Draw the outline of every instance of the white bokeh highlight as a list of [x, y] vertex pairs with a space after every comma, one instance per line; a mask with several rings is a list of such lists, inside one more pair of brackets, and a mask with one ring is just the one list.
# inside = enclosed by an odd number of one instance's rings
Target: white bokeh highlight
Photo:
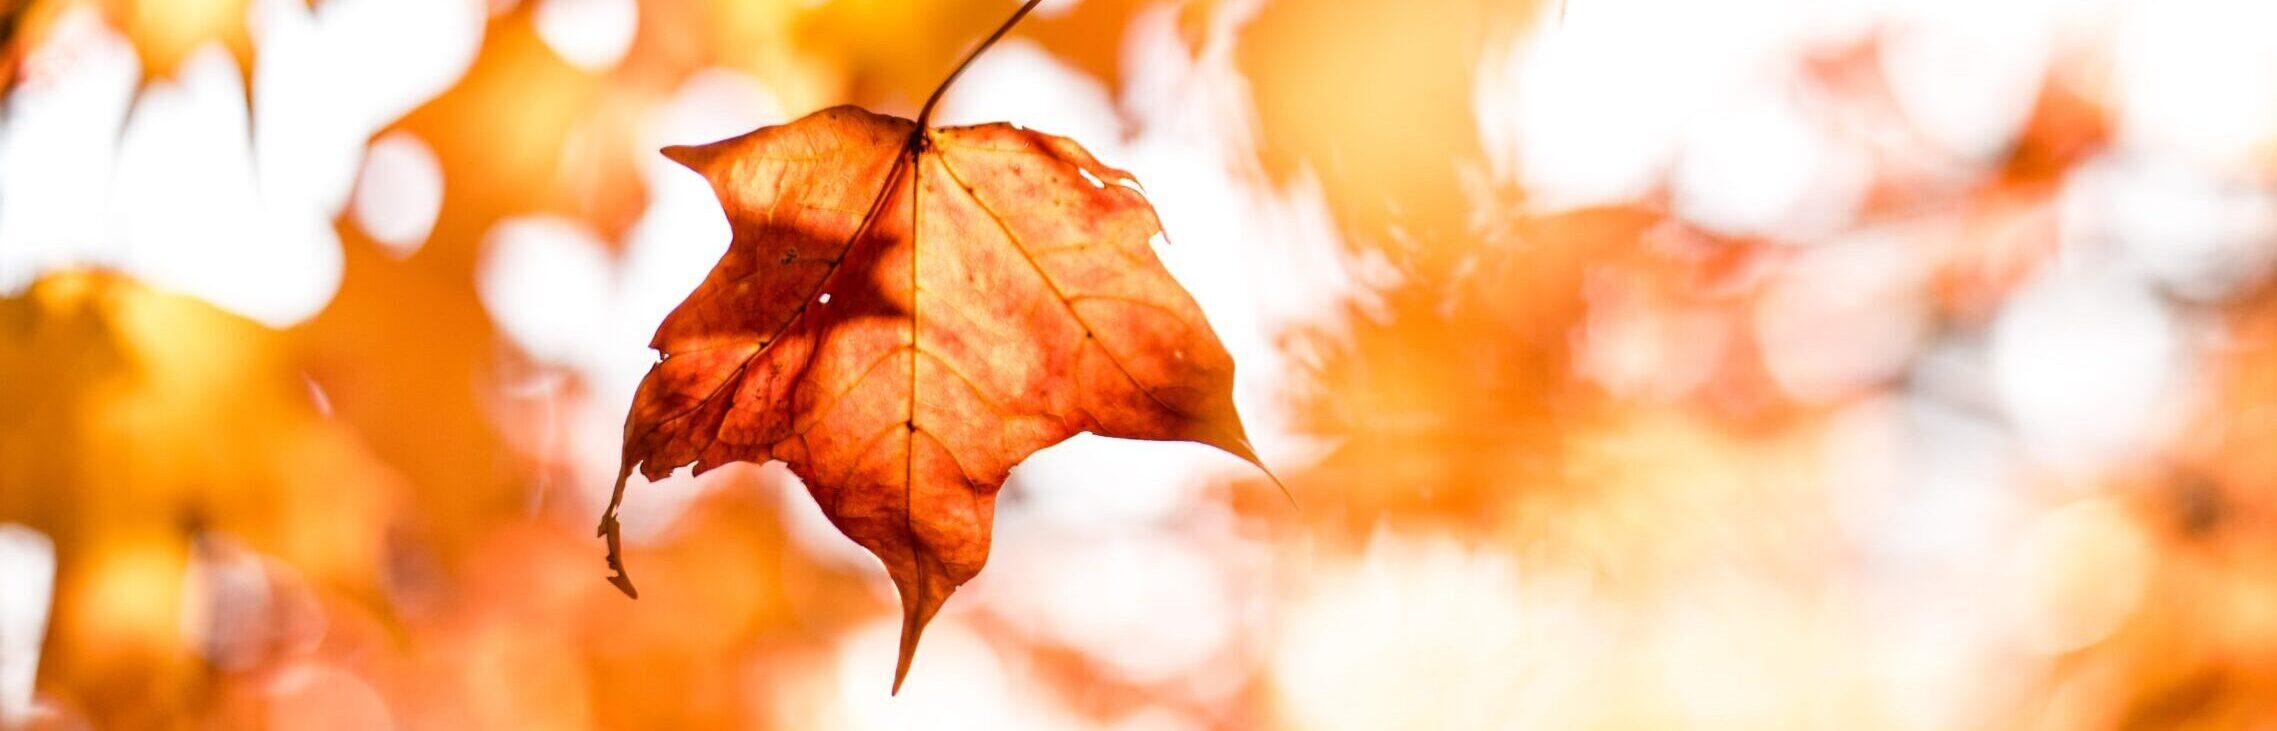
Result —
[[1989, 349], [1993, 383], [2001, 406], [2017, 430], [2028, 452], [2051, 467], [2087, 474], [2146, 454], [2179, 415], [2178, 380], [2188, 363], [2186, 344], [2179, 323], [2167, 304], [2136, 280], [2120, 272], [2081, 265], [2048, 271], [2018, 294], [1993, 324]]
[[537, 0], [534, 15], [534, 24], [540, 38], [564, 60], [587, 70], [600, 71], [615, 67], [630, 48], [636, 35], [639, 11], [634, 0]]
[[53, 28], [49, 40], [25, 59], [26, 68], [35, 70], [9, 98], [6, 123], [0, 126], [0, 239], [0, 296], [20, 293], [42, 273], [76, 264], [120, 264], [121, 240], [107, 224], [120, 135], [141, 74], [138, 58], [127, 39], [102, 21], [93, 9], [75, 8], [64, 13]]
[[1670, 177], [1674, 211], [1708, 228], [1728, 234], [1819, 234], [1848, 221], [1863, 194], [1869, 172], [1859, 152], [1844, 144], [1809, 114], [1793, 84], [1767, 82], [1703, 119], [1686, 134], [1685, 145]]
[[1891, 6], [1892, 17], [1879, 60], [1892, 99], [1905, 119], [1941, 153], [1967, 159], [1986, 159], [2006, 151], [2032, 109], [2046, 72], [2052, 35], [2042, 1], [1987, 3], [1964, 0], [1932, 0]]
[[[1463, 546], [1444, 539], [1380, 534], [1356, 563], [1318, 576], [1296, 595], [1278, 620], [1270, 663], [1277, 709], [1298, 727], [1328, 731], [1418, 727], [1455, 728], [1569, 727], [1586, 725], [1567, 708], [1546, 701], [1581, 689], [1532, 659], [1592, 646], [1611, 651], [1564, 610], [1580, 608], [1566, 588], [1545, 586], [1523, 587], [1508, 557]], [[1595, 668], [1569, 668], [1568, 678], [1584, 678]]]
[[604, 293], [614, 290], [611, 255], [596, 233], [576, 220], [553, 216], [530, 216], [505, 219], [494, 226], [484, 239], [477, 271], [477, 292], [490, 317], [519, 348], [539, 360], [554, 363], [575, 363], [590, 355], [593, 323], [606, 320], [610, 304]]
[[54, 543], [45, 535], [26, 526], [0, 522], [0, 589], [0, 643], [0, 726], [11, 727], [32, 722], [34, 687], [55, 586], [56, 557]]
[[[1692, 3], [1679, 0], [1608, 0], [1565, 4], [1563, 22], [1555, 20], [1556, 3], [1544, 4], [1546, 14], [1526, 41], [1489, 46], [1482, 59], [1473, 105], [1490, 166], [1498, 175], [1524, 185], [1538, 207], [1553, 209], [1640, 198], [1656, 187], [1682, 153], [1700, 115], [1721, 115], [1726, 104], [1778, 87], [1781, 65], [1814, 44], [1856, 33], [1866, 15], [1861, 6], [1780, 0], [1751, 0], [1733, 3]], [[1777, 177], [1797, 174], [1779, 171], [1765, 178], [1770, 193], [1778, 193]], [[1791, 159], [1776, 164], [1800, 166]]]
[[369, 139], [383, 127], [454, 84], [472, 64], [484, 33], [481, 6], [462, 0], [337, 0], [318, 4], [315, 10], [296, 0], [257, 0], [252, 11], [258, 60], [254, 70], [254, 137], [257, 170], [265, 193], [280, 206], [307, 207], [328, 219], [345, 205]]
[[944, 614], [927, 628], [922, 649], [915, 655], [908, 681], [896, 695], [885, 692], [892, 680], [900, 630], [898, 616], [882, 617], [848, 632], [836, 647], [827, 686], [813, 689], [802, 702], [818, 705], [799, 721], [855, 731], [889, 731], [909, 728], [1032, 731], [1063, 727], [1071, 719], [1055, 718], [1048, 704], [1034, 697], [1000, 651], [956, 617]]
[[411, 256], [424, 245], [439, 214], [444, 195], [442, 166], [433, 149], [411, 131], [394, 131], [379, 137], [368, 149], [355, 188], [352, 213], [356, 225], [386, 251], [398, 259]]
[[2277, 4], [2244, 0], [2194, 0], [2179, 2], [2142, 2], [2131, 4], [2117, 24], [2115, 83], [2120, 102], [2119, 129], [2123, 143], [2179, 156], [2197, 164], [2235, 169], [2247, 169], [2255, 159], [2266, 160], [2267, 147], [2277, 134], [2277, 44], [2269, 44], [2266, 29], [2277, 26]]
[[250, 10], [256, 56], [250, 96], [235, 60], [217, 44], [198, 49], [173, 76], [136, 91], [144, 80], [130, 44], [92, 11], [69, 10], [27, 65], [40, 71], [12, 99], [0, 143], [0, 294], [19, 291], [43, 273], [66, 267], [97, 266], [118, 269], [161, 288], [186, 293], [270, 326], [284, 327], [308, 318], [328, 303], [342, 276], [342, 253], [330, 221], [346, 205], [368, 138], [386, 124], [453, 83], [471, 62], [482, 31], [482, 8], [460, 0], [339, 0], [314, 9], [288, 0], [258, 0]]
[[2277, 262], [2277, 193], [2247, 180], [2171, 157], [2115, 154], [2097, 157], [2075, 168], [2065, 179], [2057, 210], [2068, 244], [2119, 257], [2130, 268], [2140, 272], [2163, 291], [2193, 301], [2215, 301], [2236, 295], [2267, 279], [2271, 264]]
[[239, 70], [219, 46], [209, 46], [187, 58], [172, 80], [154, 83], [143, 93], [120, 141], [114, 213], [106, 218], [123, 227], [125, 270], [153, 286], [192, 295], [271, 326], [287, 326], [313, 315], [328, 303], [342, 276], [342, 252], [323, 209], [290, 199], [299, 190], [257, 181]]

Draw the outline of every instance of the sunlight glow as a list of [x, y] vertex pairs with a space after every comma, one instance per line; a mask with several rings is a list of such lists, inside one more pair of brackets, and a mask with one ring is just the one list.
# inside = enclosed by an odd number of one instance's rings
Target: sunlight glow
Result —
[[614, 67], [631, 47], [636, 34], [639, 10], [634, 0], [537, 0], [535, 15], [536, 28], [541, 38], [564, 59], [586, 70], [601, 71]]
[[1968, 159], [1984, 159], [2004, 152], [2030, 112], [2046, 72], [2051, 32], [2039, 2], [1982, 3], [1965, 0], [1937, 0], [1892, 6], [1895, 24], [1879, 57], [1894, 102], [1912, 125], [1945, 153]]
[[395, 257], [404, 258], [416, 253], [425, 243], [440, 210], [444, 194], [441, 164], [430, 147], [411, 132], [395, 131], [375, 140], [367, 152], [355, 189], [353, 215], [358, 226]]
[[2130, 144], [2182, 155], [2194, 163], [2234, 170], [2267, 160], [2277, 139], [2277, 47], [2269, 43], [2263, 30], [2277, 24], [2277, 5], [2249, 0], [2191, 0], [2180, 2], [2146, 2], [2134, 4], [2120, 23], [2115, 75], [2121, 101], [2120, 124], [2122, 138]]
[[2234, 295], [2267, 278], [2270, 264], [2277, 261], [2277, 196], [2245, 179], [2167, 157], [2107, 155], [2086, 162], [2067, 177], [2059, 204], [2066, 239], [2080, 247], [2109, 247], [2129, 265], [2179, 295], [2206, 302]]
[[1059, 551], [1044, 559], [1045, 570], [1038, 575], [1020, 577], [1026, 585], [1048, 587], [1040, 604], [1043, 634], [1060, 644], [1077, 649], [1118, 676], [1136, 683], [1155, 683], [1202, 672], [1210, 662], [1222, 662], [1234, 636], [1237, 614], [1223, 569], [1180, 536], [1140, 535], [1088, 539], [1080, 549]]
[[1486, 54], [1474, 103], [1493, 170], [1516, 179], [1542, 198], [1540, 206], [1551, 209], [1640, 197], [1677, 157], [1692, 120], [1717, 110], [1738, 93], [1777, 78], [1767, 74], [1773, 62], [1821, 38], [1853, 32], [1855, 8], [1781, 0], [1705, 4], [1668, 0], [1607, 0], [1569, 5], [1563, 23], [1541, 22], [1530, 41]]
[[33, 691], [53, 596], [56, 560], [54, 544], [45, 534], [14, 523], [0, 523], [0, 586], [7, 589], [0, 592], [0, 726], [28, 725], [33, 711]]
[[1992, 332], [1991, 364], [2000, 402], [2034, 455], [2057, 467], [2088, 470], [2117, 464], [2144, 453], [2173, 422], [2178, 410], [2173, 378], [2187, 364], [2185, 344], [2167, 305], [2122, 273], [2064, 270], [2050, 272], [2023, 292], [2001, 315]]
[[1777, 93], [1787, 85], [1764, 84], [1762, 89], [1699, 122], [1690, 133], [1670, 181], [1677, 212], [1714, 230], [1737, 234], [1819, 234], [1847, 222], [1865, 189], [1868, 172], [1859, 154], [1828, 134], [1824, 127], [1805, 115], [1799, 100]]
[[[1528, 681], [1546, 679], [1537, 663], [1547, 656], [1535, 633], [1542, 631], [1506, 559], [1436, 539], [1417, 540], [1378, 534], [1359, 564], [1319, 578], [1319, 585], [1297, 599], [1286, 618], [1277, 622], [1282, 632], [1272, 664], [1280, 710], [1300, 727], [1328, 731], [1397, 728], [1508, 728], [1546, 720], [1527, 716], [1528, 707], [1556, 692], [1554, 685], [1531, 685]], [[1565, 642], [1588, 643], [1587, 634], [1578, 632], [1560, 638]]]
[[[940, 100], [936, 125], [998, 123], [1075, 142], [1117, 172], [1058, 176], [1076, 192], [1144, 196], [1163, 229], [1125, 255], [1169, 272], [1234, 360], [1232, 400], [1267, 472], [1209, 445], [1079, 435], [1030, 453], [1024, 415], [997, 445], [1023, 454], [995, 495], [986, 564], [939, 612], [898, 695], [890, 695], [903, 616], [889, 571], [969, 566], [974, 513], [914, 489], [822, 504], [781, 461], [627, 479], [617, 542], [598, 537], [658, 325], [706, 280], [735, 236], [710, 181], [655, 151], [731, 138], [839, 103], [907, 116], [961, 53], [1018, 4], [819, 0], [33, 0], [0, 50], [21, 61], [0, 104], [0, 727], [1310, 730], [2248, 727], [2277, 715], [2277, 496], [2277, 44], [2268, 0], [1456, 0], [1051, 0], [980, 56]], [[893, 139], [820, 124], [786, 132], [761, 160], [828, 163], [794, 193], [874, 179], [826, 150], [851, 143], [890, 159]], [[942, 401], [891, 377], [818, 407], [907, 430], [900, 405], [1025, 412], [1030, 403]], [[1122, 380], [985, 348], [952, 369], [985, 392], [991, 365], [1131, 400]], [[1031, 246], [1068, 208], [956, 206], [918, 228], [978, 226]], [[1041, 386], [1045, 429], [1123, 431], [1131, 413]], [[799, 443], [751, 444], [749, 388], [704, 457], [798, 455]], [[1092, 282], [1122, 270], [1086, 261], [1044, 277], [1073, 299], [1145, 300]], [[860, 311], [864, 291], [827, 283], [760, 299]], [[1145, 395], [1177, 413], [1197, 383], [1160, 384], [1115, 352]], [[816, 479], [900, 468], [817, 453], [800, 462]], [[975, 254], [963, 273], [985, 298], [1019, 259]], [[670, 419], [701, 384], [640, 400], [639, 420]], [[619, 550], [640, 602], [611, 587], [602, 554]], [[913, 232], [898, 218], [865, 228], [857, 247]], [[773, 210], [859, 212], [789, 194]], [[834, 282], [889, 277], [860, 256]], [[1047, 159], [1006, 155], [1018, 185]], [[953, 553], [930, 565], [902, 539]]]
[[835, 673], [824, 675], [834, 681], [831, 706], [823, 710], [823, 717], [791, 725], [843, 728], [852, 731], [889, 731], [909, 728], [1039, 730], [1050, 727], [1019, 716], [1027, 704], [1020, 703], [1001, 656], [978, 635], [948, 615], [936, 620], [926, 632], [925, 645], [914, 660], [910, 681], [897, 696], [882, 692], [892, 679], [899, 631], [898, 615], [873, 621], [848, 634], [835, 653]]
[[[250, 98], [232, 57], [216, 44], [189, 53], [171, 79], [153, 81], [124, 119], [140, 73], [131, 48], [96, 15], [77, 9], [65, 15], [33, 61], [53, 82], [35, 79], [12, 100], [0, 161], [8, 180], [37, 175], [37, 184], [10, 184], [0, 207], [0, 292], [19, 288], [41, 272], [78, 263], [120, 267], [161, 286], [193, 294], [266, 324], [282, 326], [307, 318], [328, 302], [340, 278], [341, 254], [328, 220], [345, 204], [365, 139], [379, 127], [451, 83], [470, 61], [480, 33], [479, 8], [450, 0], [349, 0], [325, 4], [320, 16], [289, 0], [259, 0], [252, 9], [258, 55]], [[396, 46], [415, 34], [423, 46], [443, 53], [401, 54]], [[404, 58], [381, 68], [370, 59]]]
[[127, 250], [126, 269], [157, 285], [195, 295], [243, 315], [274, 326], [288, 325], [313, 315], [329, 301], [341, 278], [342, 253], [326, 214], [292, 197], [306, 192], [262, 184], [257, 179], [239, 71], [227, 53], [211, 45], [183, 62], [178, 81], [160, 81], [145, 91], [121, 139], [116, 193]]
[[519, 347], [544, 362], [575, 364], [590, 352], [591, 323], [605, 320], [609, 302], [594, 294], [613, 291], [613, 265], [604, 243], [578, 221], [550, 216], [529, 216], [500, 221], [485, 238], [481, 265], [478, 270], [478, 290], [485, 306], [504, 333]]
[[49, 39], [24, 62], [39, 71], [8, 98], [7, 123], [0, 126], [0, 211], [0, 294], [18, 294], [42, 273], [79, 263], [121, 264], [121, 254], [115, 225], [109, 218], [119, 129], [123, 125], [141, 73], [133, 46], [89, 7], [74, 7], [59, 18]]
[[[254, 69], [253, 138], [258, 177], [268, 208], [283, 211], [275, 215], [308, 215], [329, 219], [342, 210], [366, 158], [366, 142], [385, 126], [454, 83], [471, 64], [482, 35], [480, 7], [462, 0], [340, 0], [311, 7], [295, 0], [257, 0], [254, 10], [259, 58]], [[401, 254], [417, 247], [402, 241], [415, 228], [423, 240], [425, 227], [415, 207], [402, 210], [403, 220], [378, 225], [388, 235], [373, 234]], [[394, 147], [381, 155], [405, 151]]]

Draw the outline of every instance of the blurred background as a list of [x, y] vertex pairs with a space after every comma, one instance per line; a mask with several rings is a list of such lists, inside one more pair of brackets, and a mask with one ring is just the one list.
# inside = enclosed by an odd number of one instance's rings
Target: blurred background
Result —
[[1261, 451], [1298, 498], [1293, 507], [1251, 468], [1201, 446], [1078, 438], [1031, 458], [1004, 487], [992, 564], [932, 624], [904, 692], [889, 697], [898, 612], [880, 565], [836, 532], [780, 466], [743, 465], [631, 487], [624, 523], [639, 602], [609, 587], [594, 532], [653, 327], [717, 259], [729, 233], [704, 181], [655, 154], [848, 102], [909, 116], [968, 46], [1013, 11], [1009, 0], [0, 0], [0, 728], [1288, 729], [2277, 728], [2277, 49], [2277, 3], [2200, 0], [1051, 0], [976, 64], [947, 96], [939, 122], [1010, 121], [1070, 137], [1142, 180], [1174, 243], [1158, 249], [1239, 360], [1238, 400]]

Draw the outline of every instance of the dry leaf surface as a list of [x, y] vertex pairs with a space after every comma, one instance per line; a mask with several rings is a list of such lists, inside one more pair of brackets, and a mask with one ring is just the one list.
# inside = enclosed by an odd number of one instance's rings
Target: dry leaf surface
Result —
[[[1231, 401], [1233, 363], [1190, 296], [1168, 274], [1150, 247], [1162, 226], [1130, 174], [1102, 164], [1072, 141], [1001, 123], [941, 130], [843, 105], [706, 146], [667, 148], [666, 154], [709, 178], [734, 231], [728, 251], [699, 287], [661, 324], [651, 345], [663, 355], [641, 384], [627, 421], [622, 469], [656, 479], [690, 463], [698, 473], [734, 461], [782, 460], [802, 479], [833, 524], [882, 560], [903, 596], [904, 626], [897, 688], [920, 632], [953, 590], [979, 572], [987, 557], [995, 496], [1010, 469], [1030, 454], [1083, 431], [1124, 438], [1200, 441], [1256, 463]], [[614, 504], [602, 527], [615, 548]]]

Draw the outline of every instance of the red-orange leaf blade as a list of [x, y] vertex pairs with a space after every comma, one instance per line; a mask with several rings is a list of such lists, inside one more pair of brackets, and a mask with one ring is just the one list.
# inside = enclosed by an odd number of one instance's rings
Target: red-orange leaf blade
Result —
[[[660, 327], [654, 346], [665, 356], [644, 379], [627, 420], [624, 466], [655, 479], [689, 463], [699, 472], [729, 461], [783, 460], [806, 484], [833, 524], [882, 560], [903, 596], [904, 626], [897, 689], [923, 628], [954, 589], [975, 575], [987, 559], [995, 495], [1011, 468], [1029, 455], [1077, 433], [1210, 443], [1255, 463], [1231, 401], [1232, 361], [1192, 300], [1170, 277], [1149, 246], [1161, 225], [1126, 173], [1104, 166], [1071, 141], [999, 124], [918, 133], [913, 122], [841, 106], [711, 145], [667, 151], [711, 180], [735, 233], [728, 252], [702, 285]], [[614, 534], [614, 502], [602, 532]]]

